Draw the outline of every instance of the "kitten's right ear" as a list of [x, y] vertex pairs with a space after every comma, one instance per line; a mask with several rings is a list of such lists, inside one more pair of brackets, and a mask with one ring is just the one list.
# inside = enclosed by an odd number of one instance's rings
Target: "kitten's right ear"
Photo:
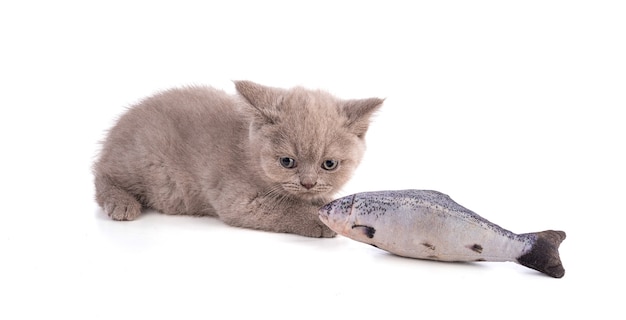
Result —
[[360, 138], [364, 138], [369, 126], [370, 119], [375, 112], [379, 109], [384, 101], [384, 99], [374, 98], [368, 98], [370, 99], [350, 100], [346, 101], [342, 107], [342, 111], [346, 118], [346, 127], [347, 127]]
[[266, 87], [251, 81], [234, 81], [234, 83], [238, 92], [250, 105], [254, 107], [256, 115], [269, 124], [275, 124], [279, 118], [277, 107], [282, 102], [282, 97], [281, 90], [277, 88]]

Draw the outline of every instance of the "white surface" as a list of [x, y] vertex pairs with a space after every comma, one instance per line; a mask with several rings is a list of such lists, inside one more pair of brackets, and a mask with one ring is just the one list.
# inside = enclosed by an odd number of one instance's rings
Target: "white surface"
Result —
[[[319, 1], [302, 4], [268, 2], [216, 4], [115, 2], [16, 1], [0, 4], [0, 125], [2, 181], [0, 225], [0, 319], [165, 319], [234, 318], [291, 319], [310, 318], [389, 319], [437, 317], [567, 319], [576, 316], [598, 319], [623, 318], [624, 261], [622, 228], [626, 175], [624, 149], [626, 92], [626, 10], [620, 1], [523, 1], [514, 5], [498, 1], [431, 1], [409, 5]], [[440, 263], [399, 258], [345, 238], [314, 239], [231, 228], [214, 219], [144, 214], [137, 222], [111, 222], [94, 203], [90, 167], [105, 131], [124, 108], [156, 90], [192, 83], [210, 84], [233, 93], [232, 79], [248, 79], [274, 86], [324, 88], [343, 98], [376, 96], [388, 98], [369, 133], [369, 148], [362, 166], [340, 196], [360, 191], [413, 188], [439, 190], [488, 219], [517, 233], [561, 228], [569, 234], [560, 251], [567, 272], [563, 279], [553, 279], [512, 263]]]

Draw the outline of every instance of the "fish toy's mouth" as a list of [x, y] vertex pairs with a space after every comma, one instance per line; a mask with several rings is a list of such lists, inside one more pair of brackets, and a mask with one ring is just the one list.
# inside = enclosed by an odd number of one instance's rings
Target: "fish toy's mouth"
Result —
[[334, 202], [329, 202], [331, 203], [326, 204], [319, 209], [318, 212], [318, 216], [320, 220], [326, 224], [328, 223], [331, 212], [333, 207], [332, 204]]
[[319, 209], [318, 214], [321, 221], [328, 225], [330, 223], [340, 223], [347, 219], [351, 216], [353, 212], [353, 208], [356, 196], [356, 194], [354, 195], [348, 196], [334, 200], [323, 206]]

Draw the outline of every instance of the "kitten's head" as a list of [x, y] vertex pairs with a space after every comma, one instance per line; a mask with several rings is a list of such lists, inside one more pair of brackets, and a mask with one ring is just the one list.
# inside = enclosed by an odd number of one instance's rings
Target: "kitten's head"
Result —
[[249, 132], [250, 143], [254, 157], [260, 161], [261, 174], [271, 186], [295, 196], [307, 199], [327, 199], [346, 183], [361, 160], [365, 149], [364, 139], [369, 125], [371, 115], [381, 106], [383, 100], [376, 98], [357, 100], [340, 100], [323, 91], [313, 91], [298, 87], [287, 90], [262, 86], [248, 81], [235, 81], [237, 90], [247, 103], [244, 108], [251, 117]]

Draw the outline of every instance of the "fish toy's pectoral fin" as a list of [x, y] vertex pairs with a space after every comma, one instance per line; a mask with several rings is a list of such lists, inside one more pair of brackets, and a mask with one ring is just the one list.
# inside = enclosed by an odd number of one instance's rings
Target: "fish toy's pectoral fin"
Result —
[[362, 225], [356, 225], [356, 224], [352, 226], [352, 229], [356, 229], [363, 233], [367, 238], [373, 238], [376, 231], [376, 229], [370, 226]]

